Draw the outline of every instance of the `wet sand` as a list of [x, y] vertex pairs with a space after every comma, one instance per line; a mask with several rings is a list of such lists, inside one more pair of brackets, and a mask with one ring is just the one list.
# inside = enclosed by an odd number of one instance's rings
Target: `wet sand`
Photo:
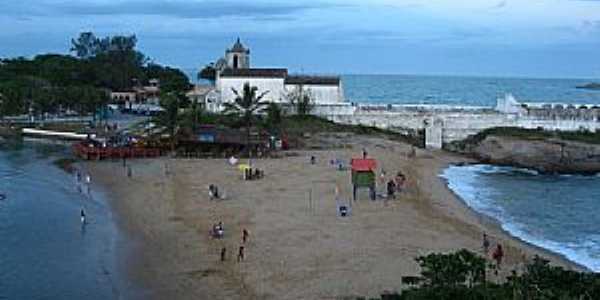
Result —
[[[505, 247], [505, 264], [500, 276], [490, 278], [499, 280], [512, 268], [520, 269], [524, 261], [537, 253], [566, 268], [579, 268], [561, 257], [514, 239], [501, 230], [499, 226], [472, 211], [448, 189], [445, 182], [438, 175], [447, 164], [468, 162], [467, 159], [442, 152], [417, 150], [415, 157], [410, 156], [412, 146], [374, 138], [350, 136], [343, 138], [344, 150], [296, 151], [298, 155], [275, 159], [254, 160], [254, 165], [265, 170], [265, 178], [255, 181], [243, 181], [240, 170], [229, 165], [225, 159], [161, 159], [129, 161], [134, 175], [130, 178], [120, 162], [95, 162], [87, 164], [97, 182], [107, 189], [120, 224], [138, 244], [128, 260], [130, 276], [147, 287], [139, 298], [171, 299], [334, 299], [347, 296], [375, 297], [385, 290], [401, 290], [401, 276], [417, 275], [420, 270], [414, 258], [434, 252], [449, 252], [464, 248], [481, 253], [481, 233], [487, 231], [494, 247], [498, 241]], [[366, 190], [361, 190], [357, 201], [350, 203], [352, 196], [349, 171], [339, 171], [328, 162], [336, 157], [347, 162], [352, 157], [359, 157], [364, 146], [370, 155], [378, 160], [378, 174], [382, 167], [389, 176], [400, 170], [407, 176], [407, 189], [394, 201], [370, 201]], [[350, 217], [338, 217], [335, 196], [336, 184], [340, 190], [339, 199], [352, 207]], [[236, 257], [244, 227], [250, 232], [250, 239], [245, 245], [245, 261], [238, 263]], [[210, 226], [220, 221], [224, 222], [225, 238], [216, 240], [209, 238]], [[215, 183], [225, 195], [225, 200], [209, 200], [207, 186]], [[224, 246], [227, 250], [227, 261], [220, 262], [220, 251]], [[318, 159], [314, 166], [308, 162], [312, 154]], [[383, 184], [377, 190], [383, 192]]]

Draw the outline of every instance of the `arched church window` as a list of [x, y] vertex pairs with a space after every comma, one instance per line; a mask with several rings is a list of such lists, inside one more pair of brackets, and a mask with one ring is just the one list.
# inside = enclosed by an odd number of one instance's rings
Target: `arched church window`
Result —
[[238, 62], [239, 64], [238, 58], [238, 57], [239, 56], [235, 55], [233, 57], [233, 68], [236, 69], [238, 68]]

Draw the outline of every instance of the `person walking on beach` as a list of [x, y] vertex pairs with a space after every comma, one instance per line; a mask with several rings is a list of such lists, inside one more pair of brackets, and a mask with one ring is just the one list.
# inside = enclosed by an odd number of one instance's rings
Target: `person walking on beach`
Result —
[[396, 185], [394, 181], [390, 179], [387, 184], [387, 198], [390, 199], [395, 199], [395, 195]]
[[226, 260], [226, 247], [224, 247], [221, 249], [220, 256], [220, 261], [223, 262]]
[[82, 208], [80, 213], [81, 219], [82, 226], [83, 225], [87, 224], [86, 223], [86, 217], [84, 209]]
[[486, 233], [484, 231], [483, 236], [482, 246], [484, 254], [487, 257], [489, 253], [490, 242]]
[[242, 232], [242, 242], [245, 243], [246, 243], [249, 237], [249, 234], [248, 230], [244, 228]]
[[493, 258], [496, 262], [496, 265], [498, 271], [501, 267], [501, 264], [503, 259], [504, 253], [501, 245], [499, 244], [498, 244], [493, 254]]
[[239, 249], [237, 259], [238, 262], [240, 262], [244, 260], [244, 246], [240, 246]]

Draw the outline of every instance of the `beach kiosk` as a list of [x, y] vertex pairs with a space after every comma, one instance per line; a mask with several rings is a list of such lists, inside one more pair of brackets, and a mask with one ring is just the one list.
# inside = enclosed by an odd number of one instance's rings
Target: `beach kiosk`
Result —
[[351, 179], [353, 186], [353, 200], [356, 201], [357, 188], [368, 188], [371, 200], [375, 200], [376, 194], [375, 190], [376, 178], [376, 170], [377, 164], [375, 159], [361, 159], [353, 158], [351, 161], [351, 170], [352, 172]]

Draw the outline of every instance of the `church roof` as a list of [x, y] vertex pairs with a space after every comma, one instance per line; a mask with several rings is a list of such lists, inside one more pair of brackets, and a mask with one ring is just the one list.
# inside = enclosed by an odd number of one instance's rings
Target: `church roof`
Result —
[[281, 78], [287, 78], [287, 69], [275, 68], [257, 68], [239, 69], [235, 69], [227, 68], [221, 72], [220, 77], [246, 77]]
[[239, 38], [238, 38], [232, 48], [227, 51], [231, 52], [244, 53], [249, 53], [249, 49], [245, 48], [241, 42]]
[[286, 77], [285, 84], [294, 84], [299, 85], [297, 84], [316, 85], [339, 85], [340, 78], [336, 76], [316, 76], [294, 75]]

